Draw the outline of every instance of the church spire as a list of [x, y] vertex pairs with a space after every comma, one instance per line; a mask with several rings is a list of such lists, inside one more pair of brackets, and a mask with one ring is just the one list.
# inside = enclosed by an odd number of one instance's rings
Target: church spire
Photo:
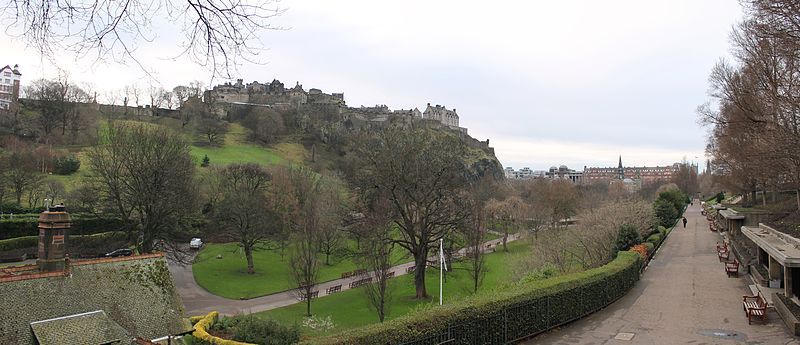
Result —
[[624, 168], [622, 164], [621, 155], [619, 156], [618, 173], [618, 178], [619, 180], [623, 180], [624, 178]]

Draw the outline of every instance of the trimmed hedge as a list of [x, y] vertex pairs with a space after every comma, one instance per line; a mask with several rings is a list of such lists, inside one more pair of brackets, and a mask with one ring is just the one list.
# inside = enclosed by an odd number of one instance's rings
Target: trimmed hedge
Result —
[[662, 236], [659, 234], [655, 234], [653, 235], [652, 235], [647, 238], [647, 242], [653, 243], [654, 245], [658, 246], [660, 243], [662, 239]]
[[[122, 220], [116, 219], [99, 218], [92, 215], [72, 214], [72, 226], [70, 230], [70, 234], [81, 235], [86, 235], [112, 231], [122, 230], [125, 225]], [[0, 220], [0, 240], [26, 236], [38, 236], [38, 214], [31, 214], [33, 215], [15, 216], [15, 219], [6, 219]]]
[[608, 305], [626, 294], [638, 280], [642, 261], [640, 255], [634, 252], [618, 252], [616, 259], [602, 267], [534, 282], [521, 283], [502, 289], [470, 297], [452, 304], [423, 310], [380, 324], [370, 325], [331, 336], [306, 340], [303, 344], [363, 344], [367, 345], [413, 343], [419, 344], [435, 344], [447, 341], [451, 344], [503, 344], [537, 334], [592, 313]]
[[[71, 254], [88, 250], [94, 250], [98, 252], [92, 254], [100, 254], [99, 251], [106, 252], [109, 245], [113, 247], [117, 246], [122, 243], [126, 242], [126, 234], [121, 232], [107, 232], [89, 235], [70, 235], [68, 239], [68, 244], [67, 251]], [[0, 253], [22, 249], [32, 249], [29, 254], [35, 255], [38, 247], [38, 236], [25, 236], [10, 239], [0, 240]]]
[[10, 239], [4, 240], [0, 240], [0, 252], [10, 251], [18, 249], [34, 247], [38, 247], [38, 236], [26, 236]]
[[655, 244], [651, 242], [645, 242], [644, 244], [647, 248], [648, 255], [652, 255], [655, 249]]

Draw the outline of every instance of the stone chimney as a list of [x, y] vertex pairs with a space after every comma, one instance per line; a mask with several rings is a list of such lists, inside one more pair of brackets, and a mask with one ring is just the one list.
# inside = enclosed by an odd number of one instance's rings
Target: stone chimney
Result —
[[63, 271], [65, 268], [65, 254], [68, 235], [68, 231], [71, 226], [71, 220], [70, 215], [66, 212], [63, 204], [50, 207], [45, 211], [41, 213], [38, 219], [39, 237], [37, 264], [41, 272], [52, 272]]

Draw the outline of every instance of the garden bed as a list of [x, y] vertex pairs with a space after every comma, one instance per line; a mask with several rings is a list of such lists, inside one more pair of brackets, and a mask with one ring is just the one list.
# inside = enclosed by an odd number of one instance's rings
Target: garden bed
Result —
[[772, 300], [776, 310], [792, 334], [796, 336], [800, 336], [800, 307], [794, 302], [788, 299], [782, 293], [773, 293], [773, 297]]

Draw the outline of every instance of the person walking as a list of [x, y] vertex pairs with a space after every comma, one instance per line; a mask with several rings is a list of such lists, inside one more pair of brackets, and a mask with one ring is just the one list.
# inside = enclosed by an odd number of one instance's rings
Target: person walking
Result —
[[682, 219], [684, 229], [685, 227], [686, 229], [687, 221], [687, 220], [684, 216]]

